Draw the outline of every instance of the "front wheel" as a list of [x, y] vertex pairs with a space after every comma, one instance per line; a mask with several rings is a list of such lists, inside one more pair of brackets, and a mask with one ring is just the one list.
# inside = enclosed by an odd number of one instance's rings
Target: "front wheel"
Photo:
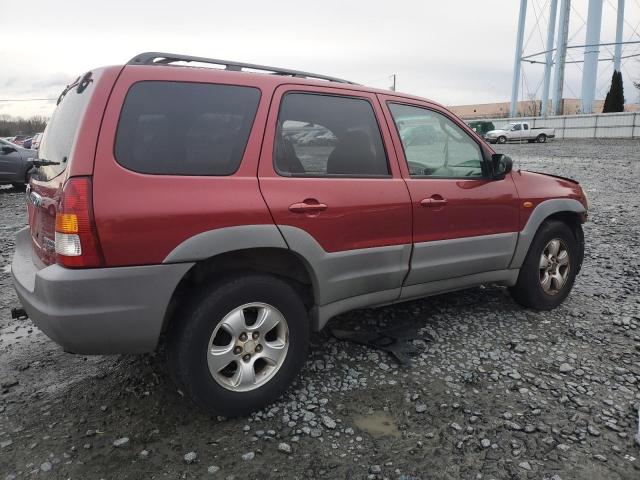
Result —
[[505, 144], [507, 142], [507, 138], [504, 136], [500, 136], [499, 138], [498, 136], [497, 142], [500, 144]]
[[571, 291], [579, 268], [582, 256], [581, 247], [574, 234], [567, 224], [556, 220], [551, 220], [544, 223], [536, 234], [531, 244], [520, 271], [516, 285], [510, 289], [513, 298], [521, 305], [539, 310], [550, 310], [561, 304]]
[[255, 274], [235, 275], [224, 281], [214, 283], [201, 291], [173, 321], [175, 326], [170, 333], [169, 357], [177, 382], [198, 405], [213, 415], [234, 416], [247, 414], [277, 399], [290, 385], [305, 361], [309, 340], [309, 320], [305, 306], [292, 286], [277, 277]]

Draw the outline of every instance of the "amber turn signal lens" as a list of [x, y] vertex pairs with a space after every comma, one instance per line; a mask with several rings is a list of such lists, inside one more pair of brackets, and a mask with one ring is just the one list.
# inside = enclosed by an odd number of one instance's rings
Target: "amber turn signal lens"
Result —
[[56, 225], [55, 230], [60, 233], [78, 233], [78, 220], [76, 214], [62, 213], [58, 213], [56, 216]]
[[533, 203], [529, 201], [525, 201], [524, 203], [523, 201], [523, 207], [525, 208], [529, 208], [533, 207]]

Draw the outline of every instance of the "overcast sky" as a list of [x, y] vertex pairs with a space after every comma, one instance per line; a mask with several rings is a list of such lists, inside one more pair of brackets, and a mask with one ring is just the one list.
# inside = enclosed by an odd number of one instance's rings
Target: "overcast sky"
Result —
[[[344, 0], [248, 1], [182, 0], [165, 6], [156, 1], [139, 0], [98, 2], [68, 0], [62, 1], [2, 0], [2, 25], [0, 32], [0, 100], [56, 97], [68, 82], [93, 67], [123, 63], [142, 51], [166, 51], [281, 66], [342, 77], [371, 86], [388, 88], [392, 72], [398, 75], [398, 90], [426, 97], [448, 105], [505, 101], [510, 95], [519, 0], [379, 1]], [[544, 50], [542, 37], [546, 37], [547, 10], [542, 15], [541, 32], [534, 26], [536, 16], [549, 0], [529, 0], [526, 54]], [[27, 116], [34, 114], [50, 115], [55, 102], [0, 102], [0, 114]], [[583, 43], [585, 30], [579, 16], [586, 17], [586, 0], [572, 0], [575, 8], [570, 29], [576, 44]], [[602, 41], [615, 41], [615, 0], [605, 0], [602, 35]], [[640, 80], [640, 60], [627, 61], [623, 70], [627, 100], [638, 101], [638, 94], [628, 79], [632, 76]], [[574, 66], [567, 68], [565, 97], [580, 96], [580, 71]], [[543, 66], [528, 66], [524, 68], [528, 91], [534, 91], [540, 80]], [[605, 94], [611, 74], [610, 62], [601, 62], [598, 98]], [[640, 22], [640, 1], [628, 0], [626, 18], [633, 27]], [[625, 40], [632, 36], [633, 28], [626, 24]], [[626, 53], [640, 52], [640, 46], [628, 47]], [[604, 50], [600, 56], [611, 56]]]

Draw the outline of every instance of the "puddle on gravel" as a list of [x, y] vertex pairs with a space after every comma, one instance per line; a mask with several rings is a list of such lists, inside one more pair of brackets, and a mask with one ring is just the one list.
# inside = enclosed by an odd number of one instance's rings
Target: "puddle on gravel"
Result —
[[371, 414], [354, 417], [354, 424], [360, 429], [375, 437], [389, 436], [400, 437], [400, 433], [393, 418], [388, 413], [381, 411], [376, 411]]

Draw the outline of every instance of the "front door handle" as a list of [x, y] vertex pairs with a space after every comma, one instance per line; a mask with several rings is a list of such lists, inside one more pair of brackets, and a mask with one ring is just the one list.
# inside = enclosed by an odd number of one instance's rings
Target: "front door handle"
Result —
[[302, 213], [311, 214], [318, 213], [327, 209], [327, 205], [323, 203], [319, 203], [316, 199], [305, 199], [304, 201], [299, 203], [295, 203], [289, 206], [289, 210], [294, 213]]
[[426, 198], [420, 201], [420, 205], [424, 207], [428, 207], [437, 208], [445, 206], [447, 204], [447, 200], [440, 195], [434, 193], [430, 198]]

